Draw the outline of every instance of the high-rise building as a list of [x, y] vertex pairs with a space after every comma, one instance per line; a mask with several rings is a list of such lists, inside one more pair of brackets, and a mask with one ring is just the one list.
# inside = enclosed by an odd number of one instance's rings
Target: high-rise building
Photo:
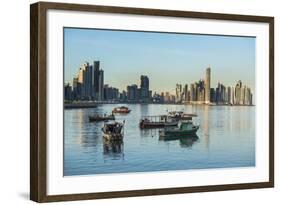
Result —
[[199, 80], [199, 81], [195, 83], [196, 93], [196, 101], [203, 102], [205, 101], [205, 91], [204, 84], [205, 86], [204, 80]]
[[107, 84], [102, 87], [104, 88], [103, 91], [104, 95], [103, 100], [110, 101], [115, 101], [120, 99], [119, 92], [119, 90], [117, 88], [111, 87]]
[[210, 67], [206, 69], [205, 80], [205, 103], [210, 103], [210, 92], [211, 76], [211, 69]]
[[226, 88], [223, 84], [219, 83], [218, 84], [218, 85], [216, 89], [216, 103], [217, 103], [221, 104], [226, 102], [227, 97], [225, 96], [227, 96], [226, 93]]
[[104, 88], [103, 90], [104, 86], [104, 72], [105, 71], [101, 70], [99, 72], [99, 84], [98, 89], [99, 87], [98, 94], [98, 99], [99, 101], [103, 101], [104, 99], [103, 100], [104, 96]]
[[232, 106], [235, 102], [235, 88], [233, 87], [231, 87], [231, 94], [230, 103]]
[[85, 68], [83, 74], [83, 82], [85, 94], [84, 95], [85, 99], [89, 99], [88, 100], [92, 98], [92, 75], [93, 75], [92, 71], [92, 67], [87, 61], [84, 65]]
[[212, 103], [216, 102], [216, 92], [214, 88], [211, 88], [210, 91], [210, 100]]
[[236, 84], [234, 93], [235, 99], [234, 105], [235, 104], [240, 104], [241, 100], [241, 94], [242, 86], [242, 82], [240, 79]]
[[241, 92], [240, 95], [241, 93], [240, 98], [240, 103], [238, 104], [243, 105], [245, 104], [245, 98], [246, 86], [245, 85], [241, 88]]
[[194, 84], [191, 84], [190, 87], [190, 101], [196, 101], [195, 87]]
[[185, 84], [183, 91], [184, 99], [185, 102], [189, 102], [190, 101], [189, 98], [188, 85], [189, 84]]
[[231, 91], [231, 87], [229, 86], [228, 85], [226, 92], [226, 102], [229, 104], [231, 104], [231, 95], [232, 95]]
[[247, 105], [251, 105], [251, 89], [248, 87], [246, 87], [245, 92], [245, 97], [244, 104]]
[[99, 84], [100, 86], [99, 82], [100, 76], [99, 78], [100, 70], [100, 61], [94, 61], [94, 66], [93, 71], [94, 69], [93, 73], [94, 71], [93, 80], [93, 85], [92, 83], [93, 91], [92, 95], [96, 101], [97, 99], [98, 101], [99, 95]]
[[141, 94], [140, 98], [141, 96], [141, 101], [148, 102], [149, 100], [149, 78], [147, 76], [141, 75], [140, 79], [141, 83], [140, 84]]
[[84, 78], [83, 78], [86, 67], [84, 63], [79, 69], [77, 77], [78, 78], [78, 82], [80, 85], [78, 89], [78, 95], [80, 100], [83, 99], [84, 99], [85, 93]]
[[72, 88], [70, 84], [69, 83], [65, 85], [64, 88], [64, 100], [72, 100]]
[[180, 84], [176, 84], [176, 102], [178, 103], [182, 102], [182, 85]]
[[127, 86], [127, 97], [128, 101], [132, 101], [133, 102], [137, 101], [138, 89], [137, 85], [135, 84], [134, 84], [130, 86]]
[[164, 97], [164, 101], [165, 103], [169, 103], [170, 101], [170, 96], [169, 92], [166, 92]]

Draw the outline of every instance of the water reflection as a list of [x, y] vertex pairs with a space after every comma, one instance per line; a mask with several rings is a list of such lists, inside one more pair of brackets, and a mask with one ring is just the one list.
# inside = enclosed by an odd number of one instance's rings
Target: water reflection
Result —
[[116, 160], [120, 159], [124, 159], [124, 146], [122, 141], [113, 141], [103, 140], [103, 153], [104, 157], [106, 157], [110, 159]]
[[188, 147], [192, 147], [193, 144], [197, 141], [198, 141], [199, 137], [195, 134], [196, 135], [186, 136], [159, 136], [159, 141], [179, 141], [180, 146], [183, 148]]
[[[67, 176], [73, 175], [134, 172], [143, 171], [176, 170], [203, 168], [209, 167], [218, 168], [222, 167], [255, 166], [255, 107], [217, 106], [183, 105], [135, 105], [133, 104], [125, 105], [132, 110], [130, 114], [126, 115], [116, 115], [117, 122], [125, 120], [124, 138], [123, 142], [104, 142], [101, 130], [104, 122], [94, 123], [88, 122], [88, 115], [110, 113], [113, 108], [120, 105], [109, 104], [105, 105], [100, 105], [96, 108], [64, 110], [64, 174]], [[159, 129], [139, 129], [139, 121], [143, 115], [156, 115], [165, 114], [167, 110], [172, 111], [181, 110], [187, 113], [197, 113], [199, 116], [193, 119], [194, 123], [200, 125], [197, 135], [192, 137], [182, 137], [170, 139], [159, 138]]]

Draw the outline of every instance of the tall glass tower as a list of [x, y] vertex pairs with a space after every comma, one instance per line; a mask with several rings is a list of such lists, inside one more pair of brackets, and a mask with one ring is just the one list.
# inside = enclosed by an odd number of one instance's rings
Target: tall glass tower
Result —
[[210, 103], [210, 92], [211, 76], [211, 69], [210, 67], [206, 69], [205, 82], [205, 103]]

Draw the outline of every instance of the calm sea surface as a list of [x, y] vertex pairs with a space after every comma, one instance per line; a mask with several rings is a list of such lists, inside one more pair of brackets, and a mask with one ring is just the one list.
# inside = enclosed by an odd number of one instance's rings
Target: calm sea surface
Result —
[[[113, 108], [122, 105], [110, 104], [99, 105], [97, 108], [81, 109], [75, 109], [65, 110], [64, 127], [64, 176], [115, 173], [179, 170], [215, 168], [246, 167], [255, 166], [255, 107], [245, 106], [214, 106], [192, 105], [179, 105], [131, 104], [127, 105], [132, 111], [127, 115], [116, 115], [116, 119], [121, 121], [125, 120], [124, 138], [123, 143], [104, 143], [101, 130], [103, 122], [94, 123], [88, 121], [88, 115], [110, 113]], [[143, 130], [139, 129], [138, 124], [142, 115], [150, 115], [167, 114], [166, 110], [173, 111], [184, 111], [188, 113], [197, 113], [198, 117], [193, 120], [195, 124], [199, 124], [200, 128], [197, 132], [197, 137], [166, 141], [159, 138], [158, 129]]]

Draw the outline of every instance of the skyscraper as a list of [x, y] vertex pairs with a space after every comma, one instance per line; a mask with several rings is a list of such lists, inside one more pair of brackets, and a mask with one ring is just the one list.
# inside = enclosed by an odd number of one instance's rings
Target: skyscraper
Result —
[[92, 98], [92, 67], [87, 61], [82, 67], [82, 68], [81, 70], [81, 67], [78, 75], [80, 75], [80, 72], [82, 70], [82, 77], [80, 76], [78, 78], [78, 82], [80, 77], [81, 80], [82, 78], [83, 83], [82, 89], [82, 93], [83, 99], [84, 99], [88, 100]]
[[84, 78], [83, 78], [86, 67], [84, 63], [79, 69], [77, 77], [78, 79], [78, 83], [77, 87], [79, 87], [77, 92], [78, 92], [79, 99], [84, 99], [85, 95], [85, 89], [84, 82]]
[[99, 84], [98, 89], [99, 87], [98, 92], [98, 99], [99, 101], [103, 101], [104, 97], [104, 88], [103, 90], [104, 86], [104, 72], [105, 71], [101, 70], [99, 72]]
[[182, 85], [180, 84], [176, 84], [176, 102], [178, 103], [182, 101]]
[[127, 86], [127, 95], [128, 101], [132, 101], [133, 102], [137, 100], [138, 90], [138, 88], [136, 84], [134, 84], [130, 86]]
[[140, 79], [141, 81], [140, 85], [141, 93], [141, 100], [147, 102], [148, 102], [149, 98], [149, 78], [147, 76], [141, 75]]
[[195, 101], [196, 97], [195, 93], [195, 89], [194, 84], [191, 84], [190, 87], [190, 101]]
[[210, 78], [211, 74], [211, 69], [210, 67], [206, 69], [205, 82], [205, 103], [210, 103], [210, 91], [211, 77]]
[[93, 83], [93, 91], [92, 95], [94, 98], [94, 99], [98, 100], [99, 96], [99, 77], [100, 61], [94, 61], [94, 68], [92, 69], [94, 69], [93, 73], [94, 71], [93, 80], [94, 78]]
[[188, 84], [185, 84], [183, 92], [184, 97], [184, 101], [187, 102], [189, 101], [189, 97], [188, 88]]
[[241, 100], [241, 97], [242, 83], [240, 79], [236, 84], [234, 94], [235, 100], [234, 104], [240, 104]]
[[72, 100], [73, 99], [72, 96], [72, 88], [70, 84], [69, 83], [65, 85], [64, 86], [64, 100]]

